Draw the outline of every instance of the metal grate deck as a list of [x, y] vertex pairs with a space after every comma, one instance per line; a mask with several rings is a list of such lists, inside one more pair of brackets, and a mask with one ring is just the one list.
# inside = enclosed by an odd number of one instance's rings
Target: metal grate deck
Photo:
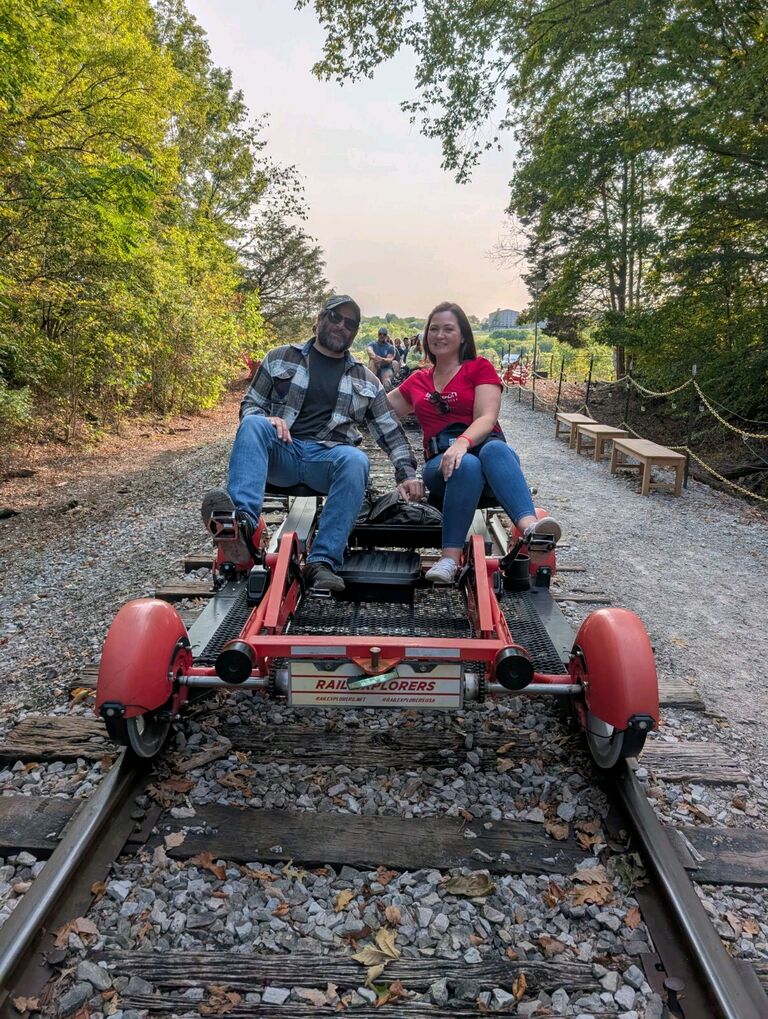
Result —
[[355, 603], [305, 597], [287, 631], [297, 635], [332, 635], [338, 633], [357, 636], [386, 636], [471, 638], [473, 634], [460, 593], [454, 590], [417, 589], [414, 593], [414, 604], [390, 603]]
[[537, 671], [558, 674], [565, 674], [567, 670], [542, 621], [532, 602], [530, 594], [509, 592], [505, 591], [501, 599], [501, 607], [515, 642], [527, 650]]
[[232, 606], [198, 657], [193, 661], [196, 666], [213, 666], [221, 650], [227, 642], [239, 636], [248, 617], [253, 610], [247, 605], [245, 584], [236, 598], [232, 599]]

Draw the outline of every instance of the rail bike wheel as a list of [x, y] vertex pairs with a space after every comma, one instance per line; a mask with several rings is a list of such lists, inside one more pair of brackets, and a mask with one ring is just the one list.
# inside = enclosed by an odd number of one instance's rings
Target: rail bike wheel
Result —
[[185, 689], [178, 686], [178, 676], [185, 673], [192, 660], [186, 627], [172, 605], [156, 599], [138, 599], [123, 605], [112, 624], [103, 647], [97, 687], [96, 709], [103, 719], [110, 737], [116, 742], [129, 748], [133, 756], [147, 761], [157, 755], [163, 747], [170, 729], [172, 714], [178, 710], [185, 697]]
[[148, 760], [156, 756], [162, 749], [167, 739], [170, 729], [170, 716], [166, 708], [164, 712], [151, 712], [126, 719], [118, 717], [105, 719], [105, 724], [110, 738], [120, 745], [128, 747], [132, 755], [143, 760]]
[[601, 770], [610, 770], [623, 760], [630, 757], [635, 757], [642, 751], [647, 733], [629, 729], [619, 730], [610, 725], [588, 711], [585, 733], [591, 756]]
[[641, 752], [648, 732], [658, 725], [658, 684], [653, 650], [643, 624], [635, 614], [624, 609], [600, 609], [588, 616], [577, 633], [569, 669], [573, 681], [580, 684], [582, 691], [576, 706], [577, 714], [584, 729], [590, 752], [599, 769], [610, 770], [626, 758], [636, 756]]

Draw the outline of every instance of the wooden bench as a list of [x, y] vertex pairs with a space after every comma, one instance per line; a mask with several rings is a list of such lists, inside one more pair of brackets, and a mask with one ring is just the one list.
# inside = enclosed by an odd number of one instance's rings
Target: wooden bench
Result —
[[[610, 466], [610, 473], [615, 474], [619, 469], [642, 470], [641, 495], [648, 495], [651, 490], [659, 489], [671, 490], [675, 496], [680, 496], [682, 487], [686, 456], [649, 440], [618, 437], [614, 438]], [[652, 481], [652, 466], [675, 468], [675, 483]], [[628, 462], [629, 457], [639, 461], [639, 463]]]
[[[614, 439], [627, 436], [627, 431], [613, 426], [592, 422], [577, 423], [575, 425], [577, 432], [575, 449], [578, 454], [584, 451], [592, 451], [594, 460], [599, 461], [605, 455], [605, 443]], [[584, 443], [585, 438], [592, 441]]]
[[576, 424], [593, 422], [594, 419], [584, 414], [572, 412], [562, 412], [558, 411], [555, 416], [556, 426], [555, 437], [558, 438], [564, 435], [568, 437], [569, 447], [574, 448], [576, 441]]

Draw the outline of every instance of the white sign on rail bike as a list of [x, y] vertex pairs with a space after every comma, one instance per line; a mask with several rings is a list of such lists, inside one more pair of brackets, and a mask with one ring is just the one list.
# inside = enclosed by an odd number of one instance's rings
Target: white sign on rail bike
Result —
[[412, 665], [401, 663], [381, 682], [371, 686], [354, 689], [348, 684], [361, 681], [361, 669], [353, 663], [340, 663], [331, 670], [328, 663], [305, 660], [291, 660], [290, 667], [289, 703], [296, 707], [308, 706], [329, 707], [339, 706], [453, 710], [461, 707], [463, 700], [463, 677], [461, 664], [457, 662], [441, 662], [428, 667], [430, 671], [418, 671]]

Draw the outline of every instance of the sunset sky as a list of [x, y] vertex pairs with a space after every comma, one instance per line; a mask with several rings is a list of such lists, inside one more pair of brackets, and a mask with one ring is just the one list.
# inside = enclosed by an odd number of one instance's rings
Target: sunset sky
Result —
[[188, 8], [207, 33], [215, 63], [232, 69], [235, 85], [242, 89], [252, 114], [269, 113], [268, 150], [274, 160], [295, 164], [303, 176], [310, 210], [308, 229], [326, 251], [328, 277], [336, 291], [352, 293], [366, 314], [424, 315], [439, 300], [454, 300], [482, 318], [497, 307], [521, 309], [529, 299], [516, 267], [499, 268], [487, 255], [507, 231], [506, 206], [513, 151], [510, 137], [503, 153], [488, 153], [469, 185], [458, 185], [440, 166], [440, 144], [423, 138], [398, 106], [413, 90], [410, 56], [404, 52], [378, 72], [374, 80], [341, 87], [315, 80], [310, 69], [322, 52], [323, 34], [311, 9], [295, 11], [290, 0], [187, 0]]

